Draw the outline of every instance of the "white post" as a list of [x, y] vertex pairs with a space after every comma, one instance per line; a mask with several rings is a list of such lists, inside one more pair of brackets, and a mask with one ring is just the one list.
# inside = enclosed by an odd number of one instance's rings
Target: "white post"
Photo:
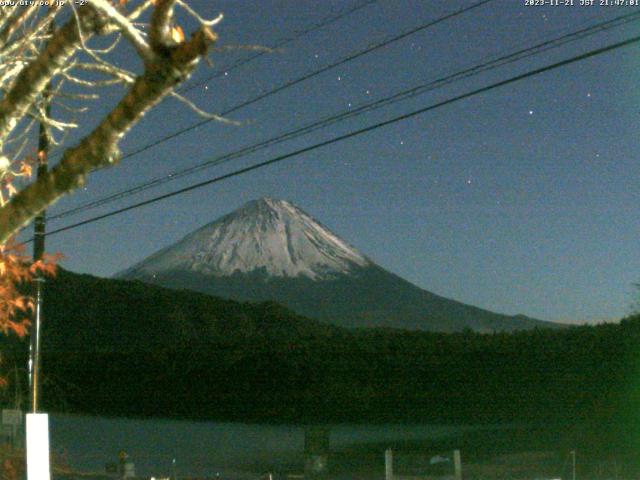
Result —
[[462, 480], [462, 470], [461, 457], [460, 450], [456, 449], [455, 451], [454, 449], [454, 470], [455, 480]]
[[393, 453], [391, 449], [387, 449], [385, 452], [385, 480], [393, 480], [394, 475], [393, 474]]
[[48, 425], [48, 414], [31, 413], [26, 415], [26, 432], [27, 466], [27, 480], [50, 480], [49, 438]]

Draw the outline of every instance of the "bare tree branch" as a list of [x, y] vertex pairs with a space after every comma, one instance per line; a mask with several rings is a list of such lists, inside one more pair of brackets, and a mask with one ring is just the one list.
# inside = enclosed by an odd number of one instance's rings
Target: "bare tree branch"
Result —
[[58, 13], [59, 9], [53, 6], [38, 22], [34, 27], [30, 29], [25, 35], [10, 43], [2, 46], [1, 53], [2, 57], [5, 58], [17, 50], [23, 48], [28, 44], [32, 44], [39, 38], [38, 36], [44, 29], [50, 25], [53, 19]]
[[0, 103], [0, 145], [2, 145], [19, 120], [35, 102], [53, 76], [63, 68], [64, 64], [77, 49], [81, 42], [80, 31], [81, 27], [93, 34], [98, 24], [93, 11], [86, 6], [79, 8], [80, 25], [73, 19], [56, 32], [45, 48], [36, 59], [21, 71], [15, 81], [10, 91], [5, 95]]
[[152, 47], [156, 52], [160, 52], [174, 43], [172, 37], [173, 8], [177, 0], [157, 0], [156, 7], [153, 12], [150, 33], [150, 39]]
[[121, 14], [106, 0], [93, 0], [92, 4], [97, 11], [109, 18], [132, 44], [138, 53], [145, 62], [154, 62], [154, 57], [153, 52], [147, 42], [137, 29], [136, 29], [128, 18]]
[[212, 27], [216, 25], [221, 22], [224, 17], [223, 14], [220, 14], [216, 17], [210, 20], [206, 20], [190, 7], [187, 3], [182, 0], [176, 0], [177, 4], [179, 5], [193, 17], [203, 26]]
[[[138, 122], [145, 112], [156, 104], [189, 76], [201, 58], [205, 57], [210, 46], [218, 37], [205, 25], [194, 34], [190, 40], [174, 46], [170, 36], [164, 35], [171, 24], [173, 0], [159, 0], [153, 15], [151, 29], [157, 32], [152, 44], [155, 55], [154, 62], [145, 64], [145, 72], [136, 78], [128, 93], [97, 127], [76, 146], [66, 151], [62, 159], [54, 168], [18, 193], [0, 211], [0, 245], [15, 232], [27, 223], [45, 208], [83, 183], [87, 174], [94, 170], [116, 164], [119, 155], [118, 144], [121, 138]], [[59, 54], [55, 58], [62, 58], [61, 49], [66, 52], [80, 41], [77, 28], [68, 29], [63, 36], [55, 35], [45, 51]], [[39, 72], [46, 67], [41, 66], [38, 72], [43, 77], [55, 69], [48, 67], [45, 73]], [[10, 108], [0, 103], [0, 115]], [[8, 128], [0, 122], [0, 134]], [[13, 95], [20, 99], [29, 94]], [[54, 42], [61, 46], [51, 47]], [[56, 71], [62, 67], [58, 64]]]
[[184, 96], [174, 91], [175, 92], [171, 92], [171, 96], [175, 98], [179, 101], [184, 104], [188, 107], [198, 115], [204, 118], [218, 121], [225, 124], [239, 126], [240, 122], [228, 119], [217, 114], [208, 112], [200, 108], [193, 102]]
[[29, 17], [33, 15], [39, 7], [36, 3], [25, 8], [16, 9], [6, 23], [0, 32], [0, 48], [4, 46], [16, 29], [25, 23]]
[[155, 3], [155, 0], [146, 0], [143, 2], [131, 12], [127, 15], [127, 18], [132, 22], [136, 20], [149, 8]]

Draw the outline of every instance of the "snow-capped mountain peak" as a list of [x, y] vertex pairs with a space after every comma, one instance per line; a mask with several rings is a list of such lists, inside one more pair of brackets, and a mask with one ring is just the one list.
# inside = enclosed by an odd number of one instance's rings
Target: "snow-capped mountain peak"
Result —
[[219, 276], [262, 271], [270, 276], [279, 277], [306, 277], [312, 279], [330, 278], [339, 274], [348, 274], [356, 268], [369, 265], [370, 261], [360, 253], [299, 208], [287, 201], [268, 198], [261, 198], [247, 203], [235, 211], [191, 233], [177, 243], [158, 252], [122, 274], [124, 276], [153, 275], [173, 271], [186, 271]]

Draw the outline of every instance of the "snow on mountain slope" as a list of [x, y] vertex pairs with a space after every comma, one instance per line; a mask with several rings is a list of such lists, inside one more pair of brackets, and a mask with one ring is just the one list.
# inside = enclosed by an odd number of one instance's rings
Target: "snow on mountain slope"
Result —
[[356, 268], [368, 266], [372, 263], [360, 253], [296, 206], [286, 201], [266, 198], [249, 202], [237, 210], [193, 232], [174, 245], [160, 251], [119, 275], [124, 276], [152, 275], [174, 270], [189, 271], [209, 275], [224, 276], [238, 272], [243, 273], [262, 271], [273, 277], [305, 277], [315, 280], [330, 278], [339, 274], [347, 274]]
[[349, 328], [387, 327], [448, 332], [459, 331], [469, 328], [479, 332], [507, 331], [553, 325], [523, 316], [508, 316], [492, 312], [443, 297], [418, 287], [375, 264], [296, 206], [286, 201], [265, 198], [247, 203], [237, 210], [203, 227], [118, 275], [122, 278], [139, 280], [179, 290], [184, 289], [237, 300], [255, 302], [273, 301], [286, 306], [300, 315]]

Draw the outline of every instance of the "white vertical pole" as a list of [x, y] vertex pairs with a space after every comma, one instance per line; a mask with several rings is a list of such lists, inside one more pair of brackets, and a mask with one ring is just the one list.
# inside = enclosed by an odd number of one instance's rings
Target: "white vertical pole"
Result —
[[391, 449], [387, 449], [385, 452], [385, 480], [393, 480], [393, 453]]
[[48, 425], [48, 414], [41, 414], [31, 413], [26, 415], [26, 432], [27, 466], [27, 480], [50, 480], [49, 438]]
[[455, 480], [462, 480], [462, 470], [461, 457], [460, 450], [456, 449], [455, 451], [454, 449], [454, 470]]

